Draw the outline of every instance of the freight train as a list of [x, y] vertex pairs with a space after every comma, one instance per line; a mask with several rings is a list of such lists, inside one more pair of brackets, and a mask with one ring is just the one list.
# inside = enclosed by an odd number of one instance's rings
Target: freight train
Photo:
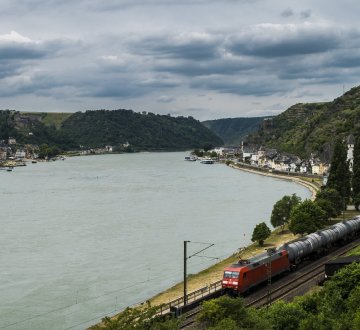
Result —
[[326, 254], [330, 247], [352, 239], [360, 234], [360, 215], [352, 219], [336, 224], [328, 228], [310, 234], [302, 238], [287, 243], [276, 249], [271, 249], [248, 260], [241, 260], [237, 263], [225, 268], [222, 283], [222, 288], [229, 293], [237, 295], [244, 294], [256, 286], [272, 277], [288, 272], [297, 267], [298, 264], [307, 259], [321, 255]]

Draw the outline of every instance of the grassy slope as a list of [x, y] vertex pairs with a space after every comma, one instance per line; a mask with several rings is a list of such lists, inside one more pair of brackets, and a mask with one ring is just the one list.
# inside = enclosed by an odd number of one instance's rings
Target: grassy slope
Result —
[[74, 113], [65, 113], [45, 112], [21, 112], [22, 114], [27, 115], [31, 115], [39, 117], [40, 120], [41, 118], [41, 122], [47, 126], [51, 126], [53, 125], [58, 129], [60, 128], [63, 122], [73, 114]]

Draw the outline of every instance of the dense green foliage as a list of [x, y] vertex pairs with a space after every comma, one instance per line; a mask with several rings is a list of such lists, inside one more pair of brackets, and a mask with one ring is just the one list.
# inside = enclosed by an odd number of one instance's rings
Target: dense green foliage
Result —
[[343, 209], [345, 209], [345, 204], [349, 201], [351, 194], [351, 174], [349, 168], [349, 163], [347, 160], [347, 147], [345, 143], [339, 139], [335, 143], [334, 151], [331, 163], [330, 171], [327, 183], [327, 188], [331, 188], [336, 190], [340, 195], [343, 202]]
[[10, 110], [6, 110], [4, 111], [0, 111], [0, 140], [6, 140], [10, 137], [12, 137], [16, 138], [17, 136], [17, 132], [15, 128], [14, 119], [14, 113], [9, 111]]
[[360, 328], [360, 265], [354, 263], [338, 271], [330, 281], [326, 282], [323, 289], [313, 294], [295, 298], [293, 302], [287, 303], [283, 301], [276, 302], [268, 308], [263, 308], [259, 310], [243, 307], [242, 298], [236, 298], [222, 297], [216, 300], [203, 303], [203, 307], [199, 317], [200, 323], [199, 328], [212, 329], [236, 330], [240, 329], [287, 330], [315, 330], [342, 329], [355, 330]]
[[220, 137], [221, 137], [226, 145], [231, 146], [239, 145], [244, 138], [249, 134], [257, 130], [264, 119], [270, 117], [251, 117], [249, 118], [229, 118], [213, 120], [204, 121], [203, 124]]
[[137, 150], [168, 150], [185, 149], [201, 147], [208, 144], [215, 145], [222, 145], [222, 140], [192, 117], [173, 117], [165, 115], [156, 115], [152, 113], [145, 113], [141, 114], [128, 110], [119, 110], [113, 111], [100, 110], [96, 111], [86, 111], [85, 113], [77, 112], [63, 122], [62, 127], [62, 131], [74, 141], [80, 145], [88, 147], [101, 147], [107, 145], [121, 145], [127, 142]]
[[264, 240], [270, 237], [271, 231], [264, 221], [261, 223], [256, 225], [253, 231], [252, 237], [251, 239], [253, 242], [258, 241], [260, 246], [263, 246], [264, 242]]
[[323, 227], [324, 227], [328, 220], [326, 212], [315, 202], [313, 202], [310, 200], [306, 200], [295, 207], [294, 207], [292, 211], [290, 216], [289, 229], [292, 233], [297, 234], [308, 234], [314, 232]]
[[360, 202], [360, 137], [358, 137], [355, 142], [354, 149], [353, 158], [353, 169], [352, 184], [353, 192], [352, 190], [353, 196], [353, 200], [356, 210], [359, 210]]
[[316, 195], [316, 202], [320, 203], [321, 204], [324, 200], [329, 202], [333, 208], [335, 213], [333, 216], [337, 216], [340, 215], [343, 208], [343, 204], [342, 202], [341, 195], [334, 189], [329, 188], [325, 188], [325, 189], [318, 191]]
[[248, 137], [247, 141], [259, 145], [263, 145], [276, 148], [280, 151], [292, 153], [304, 158], [309, 156], [313, 152], [317, 152], [320, 157], [326, 161], [330, 161], [334, 135], [343, 138], [351, 134], [355, 135], [359, 133], [360, 121], [360, 87], [354, 87], [343, 95], [332, 102], [324, 103], [316, 103], [296, 104], [272, 119], [264, 121], [259, 130]]
[[198, 121], [191, 117], [174, 117], [149, 113], [136, 113], [130, 110], [117, 110], [111, 111], [100, 110], [96, 111], [79, 112], [72, 114], [23, 113], [13, 111], [0, 111], [0, 138], [6, 139], [11, 136], [16, 138], [19, 144], [46, 144], [51, 147], [56, 147], [63, 150], [79, 149], [81, 145], [85, 148], [101, 148], [107, 145], [113, 146], [119, 151], [158, 150], [182, 150], [202, 147], [212, 145], [223, 145], [222, 140]]
[[283, 231], [285, 224], [289, 223], [290, 216], [292, 209], [296, 206], [301, 202], [301, 198], [299, 197], [295, 194], [294, 194], [290, 196], [286, 195], [281, 199], [274, 204], [272, 212], [270, 221], [274, 228], [281, 226]]

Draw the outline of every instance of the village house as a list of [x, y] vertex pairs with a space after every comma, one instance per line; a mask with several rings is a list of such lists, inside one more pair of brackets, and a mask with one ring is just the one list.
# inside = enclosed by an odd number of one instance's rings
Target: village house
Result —
[[5, 147], [1, 147], [0, 150], [0, 161], [6, 160], [7, 158], [7, 148]]
[[16, 144], [16, 139], [11, 137], [9, 137], [8, 141], [8, 145], [9, 144], [11, 145]]
[[348, 136], [346, 140], [347, 148], [347, 159], [349, 162], [349, 168], [352, 173], [353, 169], [353, 155], [355, 140], [353, 135], [352, 134]]
[[22, 159], [26, 157], [26, 153], [24, 149], [17, 149], [14, 156], [16, 160], [17, 159]]

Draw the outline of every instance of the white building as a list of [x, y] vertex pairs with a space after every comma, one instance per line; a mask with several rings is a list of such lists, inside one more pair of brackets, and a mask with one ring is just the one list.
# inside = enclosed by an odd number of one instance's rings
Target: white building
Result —
[[355, 140], [353, 135], [349, 135], [347, 138], [347, 159], [349, 162], [349, 168], [352, 173], [353, 170], [353, 155]]

